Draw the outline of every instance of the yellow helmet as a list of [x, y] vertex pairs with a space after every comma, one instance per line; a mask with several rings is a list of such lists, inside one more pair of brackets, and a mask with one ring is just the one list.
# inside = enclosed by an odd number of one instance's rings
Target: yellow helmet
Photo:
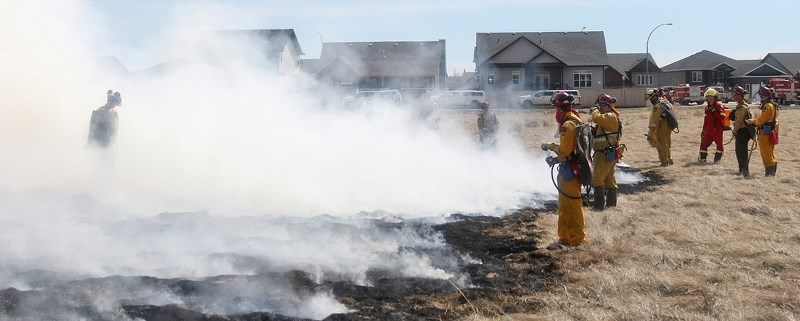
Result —
[[713, 88], [709, 88], [705, 91], [704, 96], [707, 97], [712, 96], [716, 97], [718, 93], [716, 92], [718, 91]]

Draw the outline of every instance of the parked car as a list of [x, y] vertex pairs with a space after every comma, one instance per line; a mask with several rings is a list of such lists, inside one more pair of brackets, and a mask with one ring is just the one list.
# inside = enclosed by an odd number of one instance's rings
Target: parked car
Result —
[[435, 103], [443, 107], [478, 108], [480, 107], [480, 103], [484, 101], [486, 97], [484, 92], [479, 90], [453, 90], [451, 91], [445, 91], [431, 97], [431, 102]]
[[[520, 96], [519, 100], [521, 108], [533, 108], [536, 106], [550, 105], [553, 94], [560, 90], [540, 90], [531, 95], [524, 95]], [[579, 90], [562, 90], [565, 92], [570, 94], [575, 97], [574, 105], [581, 105], [581, 96]]]
[[367, 89], [365, 90], [360, 90], [353, 96], [345, 97], [342, 99], [345, 104], [352, 107], [359, 106], [368, 105], [375, 102], [383, 102], [398, 105], [403, 103], [402, 95], [398, 89]]

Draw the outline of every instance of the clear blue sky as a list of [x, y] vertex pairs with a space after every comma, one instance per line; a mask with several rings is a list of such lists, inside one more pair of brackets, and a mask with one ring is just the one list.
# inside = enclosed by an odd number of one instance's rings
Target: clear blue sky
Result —
[[[777, 0], [765, 2], [719, 1], [715, 4], [692, 1], [577, 0], [573, 1], [503, 0], [494, 1], [456, 0], [363, 1], [358, 0], [324, 1], [264, 1], [250, 0], [228, 1], [150, 0], [127, 1], [117, 0], [88, 0], [88, 6], [106, 35], [91, 47], [96, 54], [117, 56], [130, 70], [142, 69], [179, 56], [182, 50], [178, 44], [165, 39], [165, 35], [180, 33], [188, 36], [193, 31], [216, 29], [295, 29], [306, 58], [319, 58], [321, 39], [328, 42], [365, 41], [427, 41], [445, 39], [447, 43], [448, 73], [470, 69], [476, 32], [579, 31], [584, 27], [591, 31], [604, 31], [608, 53], [646, 52], [647, 36], [656, 25], [671, 22], [675, 25], [659, 27], [652, 35], [649, 42], [649, 50], [659, 65], [663, 66], [705, 49], [736, 59], [760, 59], [768, 52], [800, 52], [800, 42], [787, 34], [795, 28], [788, 25], [789, 19], [796, 19], [800, 5], [794, 0]], [[787, 24], [783, 27], [764, 28], [764, 25]]]

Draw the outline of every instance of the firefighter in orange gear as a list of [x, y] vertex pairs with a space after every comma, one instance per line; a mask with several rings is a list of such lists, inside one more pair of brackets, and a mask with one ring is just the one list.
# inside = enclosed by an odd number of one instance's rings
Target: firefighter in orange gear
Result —
[[773, 141], [771, 136], [775, 135], [776, 139], [779, 131], [779, 126], [777, 120], [777, 107], [773, 101], [775, 94], [774, 89], [769, 87], [763, 87], [757, 92], [761, 98], [761, 113], [757, 119], [750, 119], [745, 122], [757, 126], [759, 148], [765, 168], [765, 176], [775, 176], [777, 168], [777, 160], [774, 153], [774, 148], [778, 140]]
[[744, 177], [749, 177], [748, 143], [754, 138], [755, 130], [754, 126], [745, 124], [745, 121], [751, 118], [748, 103], [745, 98], [748, 92], [742, 86], [736, 86], [733, 92], [734, 99], [737, 103], [736, 109], [732, 112], [730, 117], [733, 122], [733, 126], [732, 131], [735, 138], [735, 152], [739, 169], [738, 174]]
[[552, 166], [558, 164], [559, 168], [558, 181], [559, 194], [558, 201], [558, 234], [559, 242], [553, 245], [577, 246], [585, 242], [585, 228], [583, 204], [581, 196], [580, 170], [577, 159], [578, 151], [576, 136], [576, 130], [583, 122], [576, 114], [572, 112], [574, 97], [567, 93], [560, 91], [553, 95], [553, 104], [564, 114], [560, 120], [560, 137], [559, 144], [545, 143], [541, 146], [543, 150], [553, 150], [557, 155], [549, 157], [545, 160]]
[[647, 135], [648, 143], [657, 149], [661, 166], [665, 167], [673, 164], [671, 153], [671, 135], [672, 131], [668, 124], [664, 114], [667, 108], [665, 105], [669, 104], [662, 95], [663, 90], [659, 89], [647, 89], [646, 96], [653, 106], [649, 120], [649, 130]]
[[724, 108], [718, 98], [718, 92], [712, 88], [708, 88], [704, 94], [707, 101], [705, 108], [705, 114], [702, 132], [701, 133], [701, 140], [700, 151], [698, 161], [705, 163], [707, 158], [708, 148], [712, 142], [715, 144], [716, 149], [714, 157], [714, 163], [720, 162], [724, 149], [723, 138], [724, 128], [723, 123], [725, 116]]
[[597, 105], [590, 108], [589, 112], [591, 120], [597, 125], [593, 128], [593, 161], [595, 165], [594, 172], [592, 179], [592, 184], [594, 192], [594, 199], [593, 208], [596, 210], [602, 210], [606, 207], [616, 207], [617, 193], [618, 188], [615, 177], [615, 166], [618, 160], [621, 156], [621, 152], [619, 143], [621, 136], [621, 123], [619, 117], [619, 112], [615, 109], [616, 98], [606, 94], [601, 94], [597, 100]]

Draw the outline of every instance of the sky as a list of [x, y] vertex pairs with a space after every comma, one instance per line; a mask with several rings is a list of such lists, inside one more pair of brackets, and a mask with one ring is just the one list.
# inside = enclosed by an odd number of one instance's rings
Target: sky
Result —
[[[759, 12], [755, 3], [719, 1], [714, 4], [699, 4], [695, 1], [587, 0], [561, 1], [521, 0], [479, 1], [473, 0], [409, 1], [274, 1], [245, 0], [231, 1], [145, 0], [135, 1], [106, 0], [86, 0], [86, 18], [94, 22], [99, 36], [89, 49], [91, 54], [116, 56], [129, 70], [142, 69], [181, 56], [190, 48], [193, 37], [202, 30], [225, 29], [294, 29], [307, 60], [319, 58], [321, 42], [420, 41], [446, 40], [448, 73], [474, 70], [472, 59], [476, 32], [497, 32], [576, 31], [604, 31], [608, 53], [632, 53], [649, 51], [659, 65], [663, 66], [703, 50], [708, 50], [736, 59], [760, 59], [770, 52], [800, 52], [800, 43], [790, 40], [784, 33], [762, 29], [762, 14], [773, 14], [783, 11], [796, 11], [800, 6], [795, 0], [770, 1], [769, 11]], [[670, 26], [662, 26], [653, 32], [648, 44], [648, 34], [661, 23], [674, 23]], [[710, 14], [702, 11], [707, 7], [714, 7]]]

